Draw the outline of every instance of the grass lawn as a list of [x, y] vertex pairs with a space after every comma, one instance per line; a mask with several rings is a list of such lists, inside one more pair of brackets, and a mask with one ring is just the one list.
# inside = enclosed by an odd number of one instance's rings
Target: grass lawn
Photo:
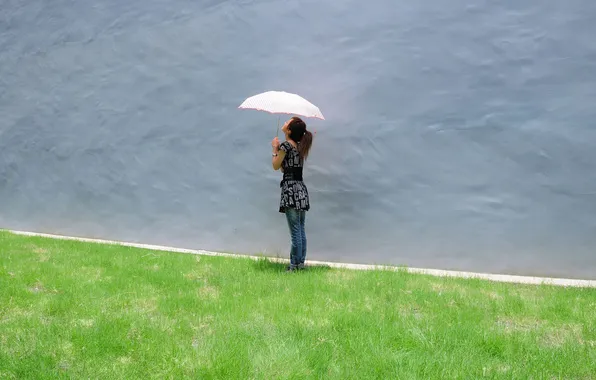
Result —
[[157, 252], [125, 247], [17, 236], [0, 231], [0, 378], [200, 378], [241, 379], [256, 378], [423, 379], [456, 378], [551, 378], [588, 379], [596, 377], [596, 289], [564, 288], [493, 283], [478, 280], [448, 279], [390, 271], [358, 271], [312, 268], [300, 273], [284, 273], [281, 265], [269, 262]]

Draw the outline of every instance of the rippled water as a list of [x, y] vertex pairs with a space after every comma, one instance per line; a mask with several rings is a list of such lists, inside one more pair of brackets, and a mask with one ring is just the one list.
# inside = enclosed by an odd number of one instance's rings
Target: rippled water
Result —
[[596, 39], [596, 2], [585, 0], [534, 3], [470, 1], [435, 2], [355, 1], [106, 1], [93, 5], [85, 1], [4, 1], [0, 10], [0, 223], [2, 227], [219, 250], [287, 255], [286, 220], [277, 212], [279, 174], [270, 171], [270, 139], [275, 135], [276, 116], [236, 108], [246, 97], [271, 89], [299, 93], [320, 107], [328, 121], [312, 121], [308, 126], [318, 134], [305, 174], [314, 207], [308, 215], [309, 258], [498, 272], [596, 278]]

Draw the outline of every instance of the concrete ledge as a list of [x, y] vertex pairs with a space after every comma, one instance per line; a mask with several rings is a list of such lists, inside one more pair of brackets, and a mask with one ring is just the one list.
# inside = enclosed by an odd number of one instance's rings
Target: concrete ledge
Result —
[[[596, 288], [596, 281], [592, 280], [567, 279], [521, 276], [467, 272], [441, 270], [435, 269], [409, 268], [388, 266], [359, 264], [339, 263], [316, 261], [307, 261], [307, 265], [323, 265], [335, 268], [339, 268], [355, 270], [373, 270], [377, 269], [388, 270], [402, 270], [410, 273], [430, 275], [440, 277], [472, 278], [500, 282], [540, 285], [548, 285], [570, 287], [583, 287]], [[201, 250], [195, 250], [172, 247], [115, 241], [74, 237], [32, 232], [7, 230], [7, 232], [18, 235], [27, 236], [51, 238], [51, 239], [74, 240], [84, 242], [104, 244], [112, 244], [158, 251], [162, 251], [200, 255], [236, 258], [245, 258], [257, 260], [263, 257], [224, 253]], [[273, 261], [283, 263], [287, 263], [288, 259], [274, 258], [267, 258]]]

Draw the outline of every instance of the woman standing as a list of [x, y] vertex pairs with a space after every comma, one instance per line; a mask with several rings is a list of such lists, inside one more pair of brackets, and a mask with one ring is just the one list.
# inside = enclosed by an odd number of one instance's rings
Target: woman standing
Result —
[[297, 117], [292, 117], [283, 126], [281, 130], [285, 135], [285, 141], [281, 144], [276, 136], [272, 142], [273, 151], [272, 164], [274, 170], [282, 169], [283, 178], [280, 184], [281, 190], [281, 196], [279, 212], [285, 213], [290, 232], [291, 242], [290, 265], [286, 271], [294, 271], [298, 269], [304, 269], [307, 246], [307, 241], [305, 231], [305, 219], [306, 213], [310, 208], [308, 192], [307, 188], [303, 181], [303, 169], [304, 163], [308, 156], [312, 143], [313, 137], [311, 132], [307, 131], [305, 122]]

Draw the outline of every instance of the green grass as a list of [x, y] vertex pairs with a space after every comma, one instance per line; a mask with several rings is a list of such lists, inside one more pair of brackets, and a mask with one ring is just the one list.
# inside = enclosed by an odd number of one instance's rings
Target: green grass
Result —
[[283, 273], [283, 266], [266, 261], [195, 256], [114, 246], [16, 236], [0, 230], [0, 378], [218, 378], [222, 379], [321, 378], [353, 379], [516, 378], [594, 378], [596, 374], [596, 290], [492, 283], [478, 280], [448, 279], [389, 271], [360, 272], [319, 267], [299, 273]]

